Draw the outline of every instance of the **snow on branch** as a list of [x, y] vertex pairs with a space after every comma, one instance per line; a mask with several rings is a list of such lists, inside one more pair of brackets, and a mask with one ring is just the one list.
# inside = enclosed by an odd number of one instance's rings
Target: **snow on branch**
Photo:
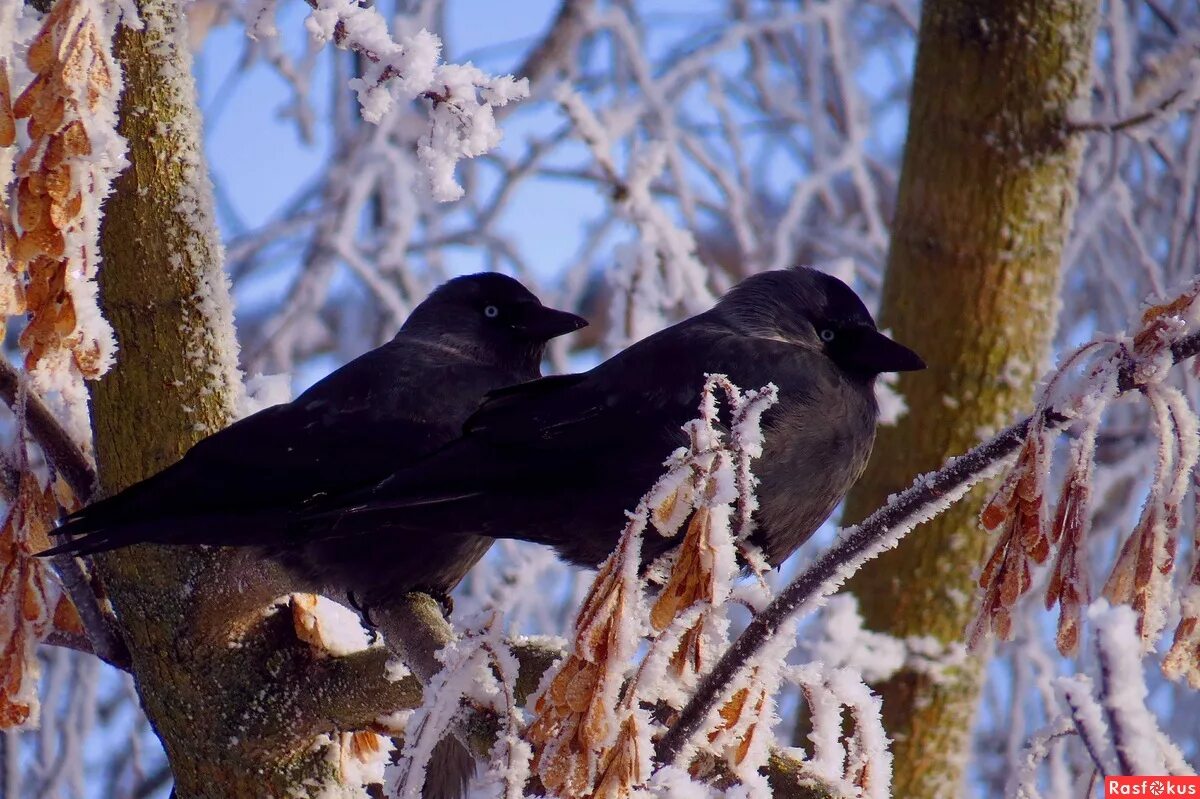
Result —
[[[496, 124], [494, 109], [529, 96], [529, 80], [507, 76], [492, 77], [471, 64], [438, 64], [442, 43], [438, 36], [424, 29], [396, 39], [388, 30], [386, 21], [374, 6], [363, 6], [354, 0], [308, 0], [313, 9], [305, 25], [318, 42], [332, 41], [340, 48], [360, 53], [367, 64], [362, 76], [351, 80], [365, 120], [377, 124], [391, 111], [397, 99], [405, 102], [423, 98], [431, 102], [429, 130], [418, 141], [417, 154], [429, 177], [433, 198], [445, 202], [459, 199], [465, 193], [453, 176], [458, 161], [482, 155], [499, 145], [502, 134]], [[255, 19], [262, 19], [265, 12], [260, 10]]]
[[[1082, 351], [1098, 355], [1082, 382], [1067, 391], [1062, 374], [1075, 365], [1075, 356], [1068, 357], [1061, 372], [1048, 382], [1035, 413], [931, 473], [922, 476], [855, 527], [841, 531], [834, 545], [815, 559], [762, 611], [758, 613], [702, 681], [678, 719], [657, 744], [656, 757], [664, 764], [679, 763], [730, 685], [737, 681], [791, 617], [814, 609], [867, 561], [895, 545], [917, 525], [941, 513], [977, 483], [1000, 470], [1016, 451], [1021, 455], [988, 509], [984, 522], [1011, 525], [996, 547], [1007, 554], [990, 559], [1003, 565], [984, 570], [984, 605], [975, 635], [977, 641], [997, 619], [1002, 633], [1004, 613], [1031, 584], [1027, 577], [1029, 562], [1043, 562], [1051, 552], [1041, 499], [1044, 494], [1043, 436], [1077, 421], [1086, 425], [1116, 396], [1136, 389], [1149, 398], [1159, 397], [1171, 419], [1162, 469], [1147, 504], [1157, 514], [1153, 524], [1138, 524], [1128, 566], [1119, 562], [1113, 573], [1122, 575], [1116, 595], [1131, 602], [1138, 614], [1141, 641], [1161, 623], [1162, 601], [1158, 573], [1173, 564], [1173, 534], [1178, 525], [1178, 499], [1195, 462], [1195, 426], [1190, 408], [1182, 407], [1162, 383], [1171, 365], [1200, 353], [1200, 332], [1195, 331], [1197, 281], [1170, 302], [1148, 308], [1130, 337], [1100, 340]], [[1190, 665], [1200, 653], [1200, 631], [1195, 620], [1185, 617], [1179, 625], [1174, 648], [1178, 673], [1196, 675], [1200, 670]], [[1060, 559], [1068, 582], [1080, 573], [1081, 566], [1073, 555]], [[1055, 596], [1067, 595], [1071, 605], [1083, 584], [1075, 580], [1072, 589], [1056, 588]], [[1063, 525], [1077, 523], [1066, 512]]]
[[466, 699], [473, 707], [492, 711], [502, 720], [503, 728], [492, 749], [487, 780], [498, 784], [504, 797], [518, 796], [529, 772], [530, 749], [517, 735], [519, 712], [516, 707], [514, 687], [519, 669], [516, 660], [502, 639], [498, 615], [493, 614], [474, 629], [442, 649], [437, 655], [443, 666], [425, 689], [423, 703], [408, 719], [405, 725], [405, 741], [391, 795], [405, 799], [418, 799], [422, 794], [426, 773], [437, 745], [444, 737], [458, 733], [456, 726], [464, 713], [463, 703]]
[[1147, 705], [1149, 693], [1144, 675], [1141, 654], [1140, 620], [1135, 610], [1126, 605], [1110, 606], [1106, 600], [1098, 600], [1089, 607], [1087, 615], [1095, 630], [1092, 662], [1094, 673], [1059, 677], [1053, 682], [1063, 713], [1027, 742], [1022, 766], [1013, 776], [1006, 788], [1006, 795], [1018, 799], [1036, 799], [1041, 796], [1037, 783], [1037, 771], [1052, 741], [1072, 733], [1077, 735], [1099, 775], [1193, 775], [1180, 750], [1159, 728], [1154, 715]]
[[614, 349], [646, 336], [661, 327], [664, 312], [681, 306], [691, 313], [703, 311], [715, 301], [707, 286], [708, 270], [696, 256], [697, 242], [691, 232], [678, 226], [651, 194], [651, 185], [667, 167], [668, 149], [665, 142], [654, 142], [632, 160], [627, 177], [620, 177], [614, 158], [614, 143], [611, 139], [610, 126], [602, 123], [579, 95], [564, 85], [557, 90], [556, 98], [569, 118], [576, 133], [588, 147], [596, 166], [610, 187], [619, 212], [637, 231], [637, 239], [621, 247], [617, 253], [619, 268], [611, 277], [617, 291], [609, 312], [612, 319], [609, 346]]
[[[0, 50], [0, 148], [16, 147], [15, 160], [3, 153], [0, 200], [0, 333], [11, 315], [28, 318], [19, 338], [27, 377], [6, 364], [0, 372], [0, 395], [15, 415], [18, 429], [14, 460], [20, 473], [0, 534], [0, 728], [38, 723], [36, 644], [47, 639], [93, 653], [111, 663], [126, 663], [128, 655], [77, 564], [64, 558], [63, 594], [47, 563], [32, 556], [49, 545], [48, 533], [61, 508], [74, 509], [93, 492], [94, 473], [86, 451], [91, 445], [81, 378], [97, 378], [111, 366], [115, 345], [110, 327], [99, 312], [95, 279], [100, 261], [98, 238], [102, 204], [118, 171], [125, 166], [125, 142], [116, 132], [116, 106], [122, 78], [111, 52], [113, 20], [92, 0], [61, 0], [45, 18], [23, 51], [31, 77], [23, 88], [15, 83], [26, 78], [11, 59], [16, 31], [12, 17], [0, 22], [5, 37]], [[48, 476], [32, 462], [26, 437], [31, 436], [52, 467]], [[64, 425], [42, 398], [48, 396], [67, 420]], [[26, 120], [24, 138], [17, 138], [19, 120]]]

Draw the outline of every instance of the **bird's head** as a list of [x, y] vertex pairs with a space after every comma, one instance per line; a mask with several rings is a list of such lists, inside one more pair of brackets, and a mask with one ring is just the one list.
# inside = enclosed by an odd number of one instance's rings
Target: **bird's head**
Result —
[[871, 315], [854, 291], [835, 277], [806, 266], [755, 274], [729, 290], [715, 311], [735, 329], [746, 335], [783, 341], [823, 352], [848, 373], [867, 378], [883, 373], [925, 369], [925, 363], [916, 353], [879, 332]]
[[544, 306], [536, 296], [516, 280], [498, 273], [479, 273], [455, 278], [441, 285], [413, 310], [401, 329], [404, 333], [434, 337], [474, 351], [494, 362], [532, 369], [535, 374], [541, 361], [546, 343], [553, 338], [578, 330], [588, 324], [586, 320], [574, 314]]

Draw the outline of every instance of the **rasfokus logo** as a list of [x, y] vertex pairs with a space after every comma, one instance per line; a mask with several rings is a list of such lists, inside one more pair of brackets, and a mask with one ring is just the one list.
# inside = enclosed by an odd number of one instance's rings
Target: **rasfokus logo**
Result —
[[1200, 777], [1192, 776], [1121, 776], [1121, 777], [1104, 777], [1105, 799], [1116, 797], [1163, 797], [1186, 796], [1200, 797]]

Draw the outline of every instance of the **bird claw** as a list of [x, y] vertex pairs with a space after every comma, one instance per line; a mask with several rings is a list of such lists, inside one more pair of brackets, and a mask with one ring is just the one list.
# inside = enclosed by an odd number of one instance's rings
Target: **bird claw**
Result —
[[378, 626], [371, 616], [371, 611], [370, 607], [360, 601], [353, 591], [347, 591], [347, 598], [351, 607], [359, 616], [360, 622], [366, 631], [369, 637], [369, 644], [373, 646], [378, 642], [379, 638]]
[[454, 607], [454, 600], [446, 591], [442, 590], [429, 591], [429, 595], [438, 602], [445, 617], [448, 618], [452, 615]]

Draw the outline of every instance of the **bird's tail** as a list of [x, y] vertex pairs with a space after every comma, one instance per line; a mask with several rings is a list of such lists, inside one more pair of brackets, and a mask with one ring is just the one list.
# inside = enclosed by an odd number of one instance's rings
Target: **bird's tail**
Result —
[[67, 518], [52, 533], [59, 537], [60, 544], [37, 554], [44, 557], [60, 554], [90, 555], [143, 543], [168, 545], [263, 546], [286, 544], [289, 531], [284, 523], [286, 515], [275, 509], [255, 511], [213, 511], [186, 516], [153, 516], [143, 519], [135, 519], [126, 514], [118, 515], [110, 513], [98, 505], [94, 513], [91, 506]]
[[105, 502], [100, 501], [66, 517], [51, 533], [62, 543], [36, 554], [41, 558], [66, 553], [88, 555], [123, 546], [134, 541], [121, 541], [120, 530], [107, 527], [97, 517], [102, 516]]
[[431, 752], [422, 793], [422, 799], [461, 799], [466, 793], [470, 778], [474, 775], [476, 767], [475, 759], [463, 743], [453, 735], [447, 735], [437, 743]]
[[37, 553], [36, 557], [50, 557], [62, 554], [71, 554], [81, 556], [87, 556], [123, 547], [140, 542], [135, 540], [125, 541], [117, 540], [107, 535], [107, 531], [101, 531], [62, 543]]

